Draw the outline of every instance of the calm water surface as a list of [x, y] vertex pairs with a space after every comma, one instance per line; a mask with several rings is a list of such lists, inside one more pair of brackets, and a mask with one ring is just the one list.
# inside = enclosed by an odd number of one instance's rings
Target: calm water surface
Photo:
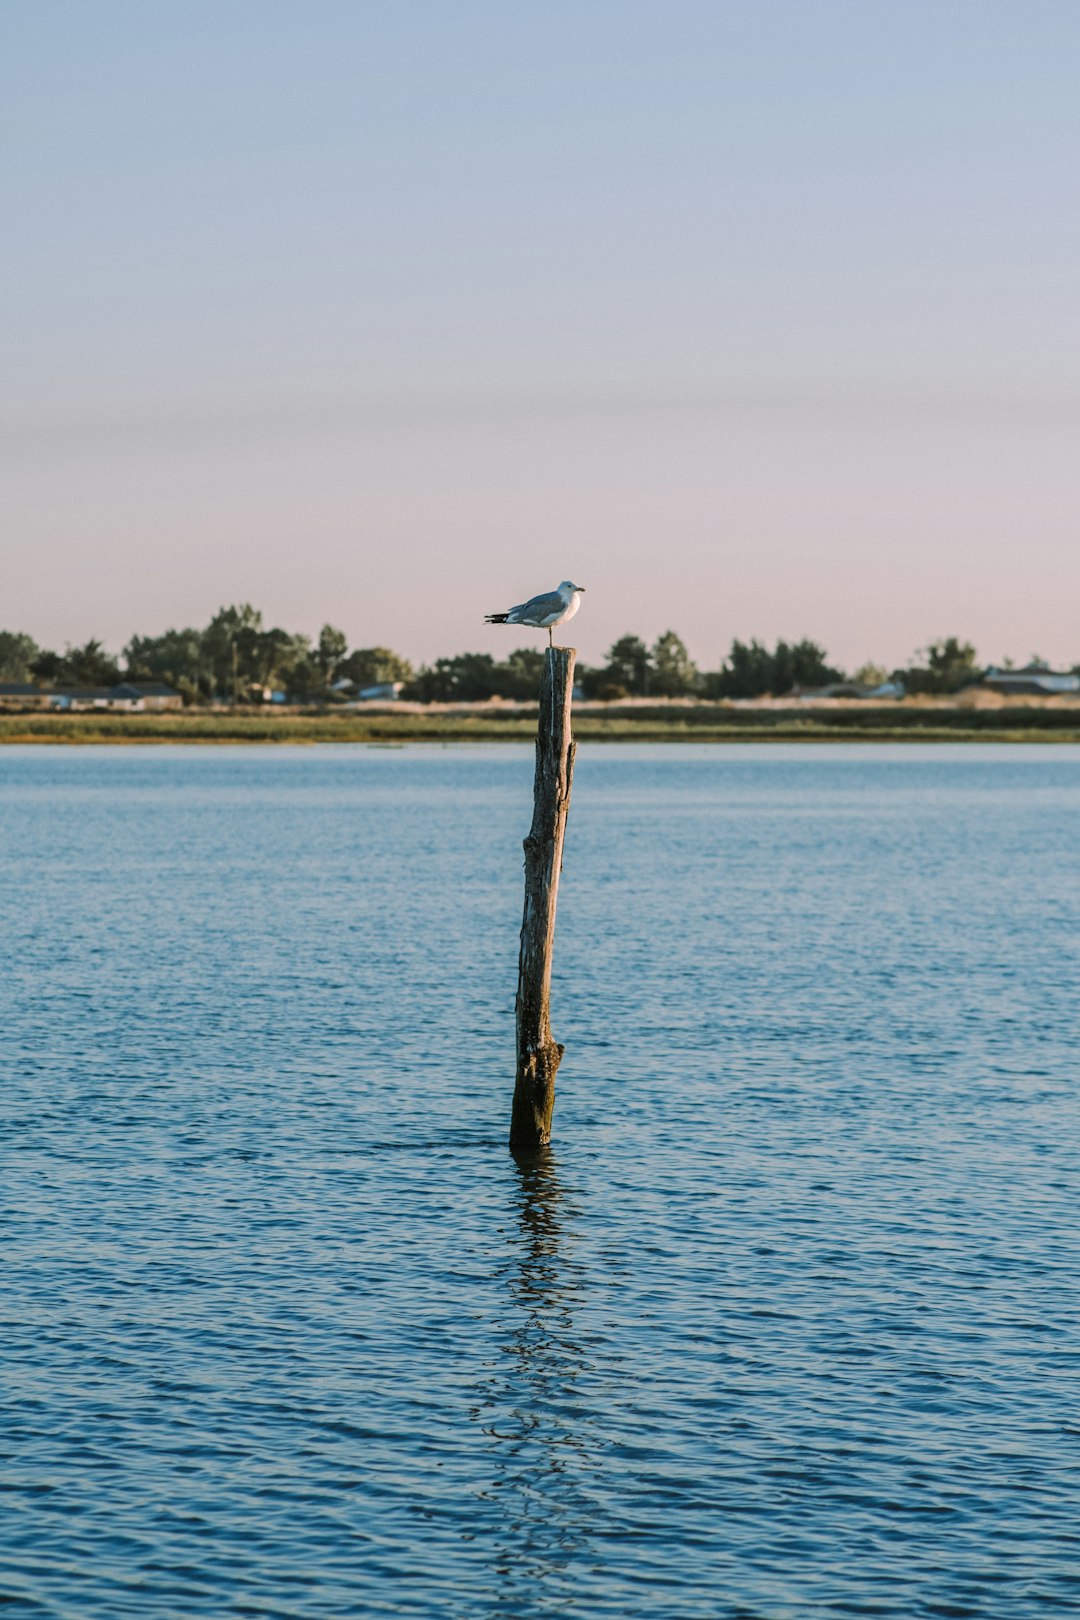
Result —
[[519, 1168], [507, 1153], [521, 853], [532, 791], [528, 748], [0, 749], [2, 1366], [0, 1588], [10, 1617], [228, 1616], [639, 1617], [1043, 1616], [1080, 1609], [1080, 1125], [1076, 1028], [1080, 931], [1080, 751], [1069, 748], [582, 747], [559, 916], [554, 1029], [566, 1044], [551, 1155]]

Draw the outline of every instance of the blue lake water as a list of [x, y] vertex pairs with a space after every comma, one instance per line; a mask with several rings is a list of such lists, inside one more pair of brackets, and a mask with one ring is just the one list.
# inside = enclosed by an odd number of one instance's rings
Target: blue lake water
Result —
[[581, 747], [559, 911], [552, 1023], [565, 1044], [550, 1154], [520, 1167], [507, 1155], [522, 840], [531, 808], [531, 750], [492, 748], [6, 748], [0, 751], [0, 1235], [1, 1239], [0, 1582], [4, 1615], [89, 1620], [189, 1616], [673, 1617], [1042, 1616], [1080, 1609], [1080, 1059], [1080, 751], [1069, 747]]

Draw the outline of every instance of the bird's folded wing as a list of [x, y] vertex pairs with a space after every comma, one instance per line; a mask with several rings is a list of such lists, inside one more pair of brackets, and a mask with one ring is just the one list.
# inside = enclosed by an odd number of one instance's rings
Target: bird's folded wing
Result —
[[533, 617], [542, 617], [561, 612], [566, 605], [563, 599], [558, 592], [540, 594], [513, 610], [517, 614]]

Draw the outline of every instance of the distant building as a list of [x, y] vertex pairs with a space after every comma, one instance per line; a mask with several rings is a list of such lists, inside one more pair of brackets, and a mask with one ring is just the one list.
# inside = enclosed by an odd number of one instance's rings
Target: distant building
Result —
[[86, 687], [74, 687], [54, 688], [48, 694], [51, 708], [66, 712], [82, 712], [94, 710], [134, 710], [141, 705], [137, 695], [120, 687]]
[[405, 683], [400, 681], [377, 683], [358, 688], [356, 681], [343, 677], [332, 683], [330, 690], [340, 698], [353, 702], [390, 702], [398, 700]]
[[34, 684], [17, 682], [2, 682], [0, 686], [0, 708], [35, 709], [46, 709], [49, 705], [49, 694]]
[[48, 706], [57, 710], [72, 712], [103, 710], [126, 712], [179, 709], [183, 701], [180, 693], [162, 683], [124, 683], [108, 687], [58, 687], [42, 694]]
[[817, 689], [797, 688], [789, 695], [803, 702], [810, 702], [823, 699], [851, 699], [867, 701], [888, 701], [901, 699], [906, 695], [903, 681], [889, 680], [875, 685], [869, 686], [853, 682], [835, 682]]
[[404, 683], [399, 681], [376, 684], [361, 688], [356, 692], [357, 700], [363, 702], [380, 702], [395, 701], [399, 699]]
[[1080, 676], [1072, 672], [1056, 672], [1037, 665], [1030, 665], [1020, 670], [1000, 669], [992, 666], [986, 670], [981, 683], [983, 687], [1004, 695], [1049, 696], [1064, 695], [1080, 692]]
[[180, 693], [165, 683], [157, 682], [124, 683], [124, 690], [138, 693], [142, 697], [145, 710], [177, 710], [183, 708], [183, 699]]

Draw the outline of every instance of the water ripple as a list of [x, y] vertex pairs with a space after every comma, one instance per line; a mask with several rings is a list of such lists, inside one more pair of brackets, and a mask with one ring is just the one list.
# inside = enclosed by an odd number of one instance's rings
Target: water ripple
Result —
[[1025, 1620], [1080, 1610], [1080, 1307], [1076, 1288], [1080, 1171], [1075, 1027], [1080, 869], [1074, 835], [1080, 756], [1075, 749], [599, 749], [581, 752], [567, 855], [555, 991], [557, 1033], [566, 1043], [554, 1150], [518, 1164], [505, 1153], [520, 860], [531, 782], [528, 749], [4, 750], [0, 758], [0, 902], [4, 932], [0, 1331], [5, 1371], [0, 1407], [0, 1603], [15, 1620], [186, 1616], [709, 1617], [973, 1616]]

